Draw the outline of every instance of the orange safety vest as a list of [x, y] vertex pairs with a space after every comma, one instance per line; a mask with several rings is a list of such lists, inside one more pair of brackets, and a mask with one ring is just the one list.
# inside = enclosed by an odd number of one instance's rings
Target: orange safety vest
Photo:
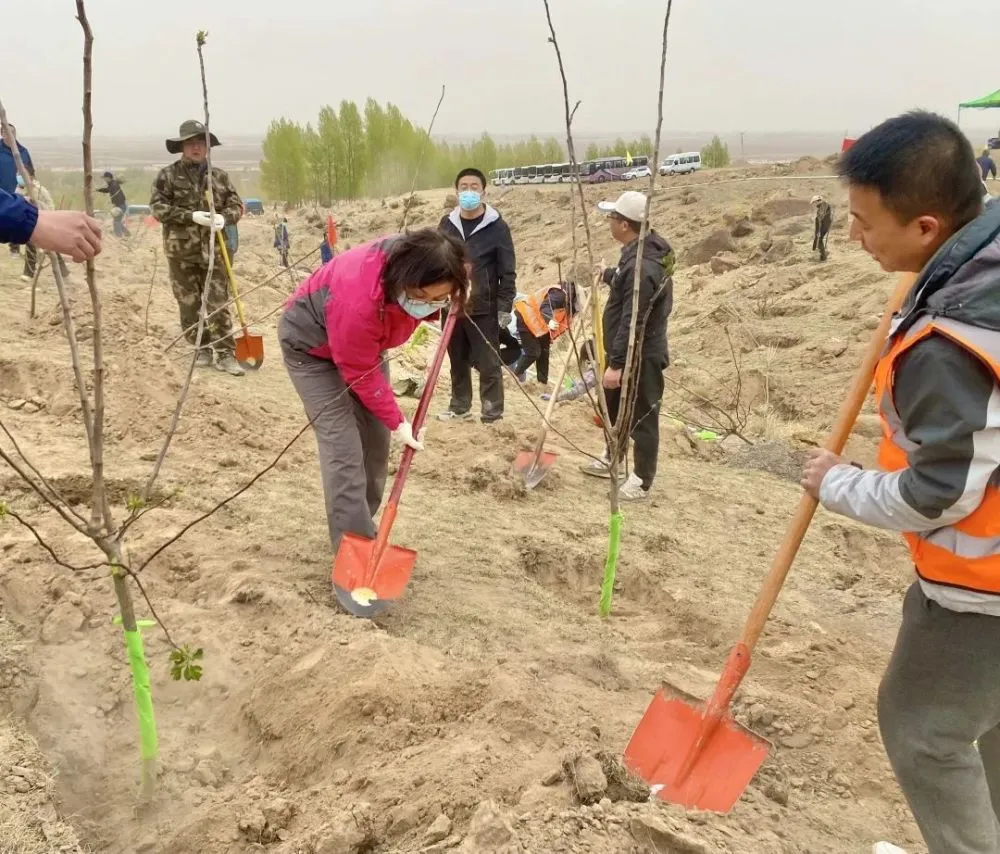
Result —
[[[918, 533], [904, 532], [918, 576], [929, 582], [980, 592], [1000, 594], [1000, 489], [991, 481], [978, 508], [962, 520], [934, 530]], [[909, 349], [932, 334], [942, 335], [978, 358], [992, 373], [996, 382], [1000, 383], [1000, 333], [941, 317], [933, 318], [928, 316], [919, 320], [904, 334], [891, 340], [876, 369], [875, 387], [883, 433], [878, 456], [879, 467], [888, 472], [899, 471], [908, 467], [908, 454], [918, 447], [905, 434], [893, 397], [895, 372], [900, 357]]]
[[557, 324], [554, 330], [550, 329], [542, 313], [541, 307], [548, 297], [549, 291], [560, 288], [545, 287], [515, 304], [514, 309], [521, 317], [529, 330], [536, 338], [548, 333], [553, 341], [564, 333], [569, 328], [569, 313], [565, 308], [553, 310], [553, 319]]

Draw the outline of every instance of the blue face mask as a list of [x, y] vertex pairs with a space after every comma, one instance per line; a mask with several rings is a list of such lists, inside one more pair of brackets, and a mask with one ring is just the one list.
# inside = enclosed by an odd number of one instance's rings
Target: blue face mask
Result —
[[463, 210], [470, 211], [476, 210], [481, 204], [482, 196], [478, 191], [466, 190], [459, 193], [458, 198], [459, 205]]
[[407, 314], [417, 319], [424, 319], [441, 310], [448, 306], [448, 300], [442, 300], [430, 302], [412, 299], [404, 291], [397, 298], [397, 302]]

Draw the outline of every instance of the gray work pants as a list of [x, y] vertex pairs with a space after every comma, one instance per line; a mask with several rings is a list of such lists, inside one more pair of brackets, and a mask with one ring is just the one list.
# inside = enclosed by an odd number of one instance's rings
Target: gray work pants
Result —
[[[311, 420], [317, 443], [331, 545], [335, 554], [345, 531], [373, 538], [377, 530], [373, 519], [381, 503], [387, 478], [390, 437], [390, 430], [377, 418], [348, 390], [335, 364], [329, 361], [286, 350], [283, 358], [293, 385], [302, 400], [307, 417]], [[384, 361], [382, 370], [388, 379], [389, 365]]]
[[931, 854], [1000, 854], [1000, 682], [1000, 617], [949, 611], [928, 598], [915, 582], [905, 595], [902, 624], [891, 659], [879, 689], [878, 714], [881, 733], [889, 760]]

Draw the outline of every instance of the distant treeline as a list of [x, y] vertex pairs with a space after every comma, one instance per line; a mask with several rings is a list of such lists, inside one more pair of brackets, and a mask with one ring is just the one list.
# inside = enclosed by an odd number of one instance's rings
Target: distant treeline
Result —
[[[343, 100], [337, 110], [327, 105], [320, 110], [316, 124], [301, 125], [282, 118], [271, 122], [262, 145], [264, 157], [261, 163], [261, 191], [266, 198], [295, 204], [311, 200], [326, 205], [336, 199], [349, 199], [367, 196], [380, 197], [408, 192], [419, 169], [417, 189], [449, 186], [460, 169], [473, 165], [487, 174], [497, 168], [567, 162], [564, 145], [556, 138], [540, 139], [534, 136], [512, 144], [498, 144], [485, 132], [471, 144], [452, 144], [430, 140], [425, 130], [411, 122], [393, 103], [383, 106], [370, 97], [361, 111], [355, 102]], [[628, 153], [652, 153], [652, 140], [647, 136], [631, 141], [618, 139], [614, 145], [603, 148], [593, 145], [576, 155], [585, 159]]]

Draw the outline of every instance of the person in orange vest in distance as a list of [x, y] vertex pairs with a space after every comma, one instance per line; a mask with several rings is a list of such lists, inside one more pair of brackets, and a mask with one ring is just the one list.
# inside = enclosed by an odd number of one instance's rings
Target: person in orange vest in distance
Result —
[[575, 285], [570, 281], [553, 286], [543, 287], [528, 297], [514, 304], [515, 321], [522, 352], [510, 369], [524, 382], [526, 372], [534, 363], [538, 382], [544, 385], [548, 383], [549, 358], [551, 343], [567, 331], [577, 307], [577, 297]]
[[826, 450], [811, 451], [801, 485], [828, 510], [880, 528], [901, 532], [918, 576], [904, 597], [901, 629], [878, 693], [878, 719], [885, 750], [930, 854], [998, 854], [1000, 850], [1000, 410], [1000, 202], [984, 206], [974, 152], [960, 129], [946, 118], [919, 110], [892, 118], [868, 132], [841, 156], [838, 171], [848, 186], [852, 236], [886, 271], [920, 273], [902, 308], [895, 316], [875, 375], [875, 400], [883, 427], [878, 470], [863, 470]]

